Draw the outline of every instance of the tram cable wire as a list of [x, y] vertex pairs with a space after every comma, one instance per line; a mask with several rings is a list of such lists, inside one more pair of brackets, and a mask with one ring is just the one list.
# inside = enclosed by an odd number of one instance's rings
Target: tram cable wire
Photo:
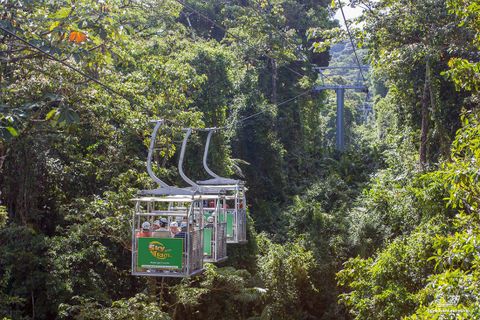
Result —
[[[106, 90], [126, 100], [131, 104], [135, 104], [132, 100], [99, 80], [87, 74], [81, 70], [58, 58], [37, 46], [13, 32], [0, 26], [0, 30], [11, 36], [54, 61], [61, 64], [66, 67], [99, 85]], [[194, 130], [199, 131], [203, 131], [211, 129], [220, 130], [232, 128], [239, 124], [256, 117], [268, 111], [269, 110], [263, 110], [236, 120], [230, 124], [221, 127], [209, 128], [191, 128]], [[185, 7], [204, 17], [217, 26], [234, 37], [239, 41], [244, 42], [241, 38], [231, 33], [220, 25], [210, 19], [206, 16], [192, 8], [190, 9], [187, 4]], [[312, 89], [309, 89], [295, 96], [275, 104], [278, 107], [294, 100], [312, 91]], [[175, 125], [182, 125], [176, 121], [165, 119], [165, 121]], [[300, 76], [305, 76], [288, 67], [284, 67]], [[185, 5], [178, 0], [174, 0], [183, 5]], [[268, 55], [265, 56], [274, 59]]]
[[[256, 117], [267, 112], [269, 110], [263, 110], [258, 112], [257, 112], [241, 118], [239, 119], [235, 119], [231, 124], [223, 125], [225, 126], [206, 128], [190, 128], [194, 131], [202, 131], [219, 130], [223, 130], [235, 128], [240, 128], [239, 124], [243, 123]], [[309, 89], [300, 93], [295, 96], [282, 101], [274, 105], [277, 107], [281, 106], [297, 99], [300, 97], [305, 95], [313, 91], [313, 89]], [[168, 122], [177, 125], [178, 125], [178, 123], [173, 121], [162, 119]]]
[[355, 46], [356, 46], [353, 40], [352, 34], [351, 33], [344, 13], [343, 6], [341, 2], [341, 0], [336, 0], [338, 1], [341, 12], [345, 25], [350, 41], [356, 60], [357, 64], [359, 68], [359, 71], [362, 77], [363, 81], [365, 81], [366, 80], [363, 74], [363, 73], [359, 58], [358, 57]]
[[63, 65], [68, 68], [76, 72], [89, 80], [94, 82], [102, 87], [109, 92], [119, 96], [124, 99], [130, 103], [134, 102], [119, 92], [95, 78], [87, 74], [81, 70], [77, 68], [58, 58], [37, 46], [31, 43], [27, 40], [17, 35], [16, 33], [12, 32], [5, 28], [0, 26], [0, 30], [11, 36], [30, 47], [36, 50], [44, 55], [48, 57], [52, 60]]
[[[224, 128], [233, 127], [233, 125], [237, 124], [237, 125], [260, 115], [268, 111], [269, 110], [263, 110], [258, 112], [241, 118], [234, 121], [231, 125], [227, 125], [220, 128]], [[293, 97], [287, 99], [276, 104], [275, 106], [279, 107], [280, 106], [288, 103], [295, 100], [300, 97], [305, 95], [311, 92], [314, 89], [309, 89]]]
[[[296, 44], [291, 42], [288, 38], [271, 23], [270, 23], [268, 19], [261, 14], [257, 9], [252, 6], [253, 7], [250, 7], [256, 15], [262, 19], [265, 23], [271, 27], [273, 31], [277, 34], [290, 46], [295, 49], [296, 53], [299, 53], [302, 59], [313, 69], [319, 68], [318, 66], [311, 62], [308, 56], [301, 50], [299, 50]], [[322, 76], [326, 78], [332, 78], [328, 75], [324, 74]]]
[[253, 7], [251, 7], [254, 13], [259, 17], [269, 26], [270, 26], [273, 31], [278, 35], [290, 46], [297, 52], [295, 53], [299, 53], [302, 59], [307, 62], [311, 65], [314, 65], [310, 61], [308, 57], [303, 51], [299, 50], [296, 44], [291, 42], [285, 35], [274, 26], [273, 25], [261, 12], [252, 6]]
[[[231, 36], [241, 43], [250, 48], [254, 48], [255, 50], [255, 47], [247, 43], [245, 40], [229, 31], [228, 29], [217, 22], [213, 20], [203, 13], [199, 11], [184, 1], [178, 0], [173, 0], [183, 6], [185, 8], [197, 14], [204, 19], [208, 21], [227, 34]], [[306, 75], [292, 68], [287, 66], [282, 67], [301, 77], [305, 77]], [[265, 56], [271, 59], [278, 59], [271, 55], [264, 53]]]
[[[99, 85], [105, 89], [109, 92], [119, 96], [132, 104], [134, 102], [122, 94], [97, 79], [95, 79], [79, 69], [56, 57], [35, 45], [31, 43], [27, 40], [8, 30], [0, 26], [0, 30], [1, 30], [30, 47], [36, 50], [45, 55], [54, 61], [59, 63], [88, 79], [94, 82]], [[220, 130], [233, 127], [235, 124], [243, 122], [250, 119], [258, 116], [266, 112], [268, 110], [265, 110], [236, 120], [232, 124], [220, 127], [213, 129]], [[311, 91], [313, 91], [310, 89], [305, 91], [294, 97], [282, 101], [276, 105], [277, 107], [287, 103], [296, 99], [299, 97], [304, 95]], [[175, 121], [167, 119], [163, 119], [167, 122], [177, 125], [182, 125]], [[211, 129], [212, 128], [193, 128], [194, 130], [199, 131]]]
[[[238, 36], [232, 33], [222, 25], [211, 19], [206, 15], [185, 2], [180, 0], [173, 0], [192, 12], [197, 14], [204, 19], [208, 21], [227, 34], [231, 36], [248, 47], [252, 48], [253, 46], [249, 45], [245, 40]], [[236, 120], [231, 124], [220, 127], [212, 128], [208, 128], [211, 129], [219, 130], [231, 128], [238, 124], [246, 121], [250, 119], [258, 116], [268, 111], [264, 110], [259, 112], [258, 112], [242, 118]], [[280, 103], [275, 104], [277, 107], [292, 101], [312, 91], [312, 89], [309, 89], [293, 97], [280, 102]], [[300, 76], [304, 77], [305, 75], [287, 66], [283, 66], [288, 70]], [[281, 33], [267, 21], [263, 20], [279, 34]], [[271, 59], [276, 59], [269, 54], [264, 53], [264, 55]], [[315, 65], [310, 62], [308, 58], [307, 58], [306, 62], [313, 66]], [[283, 35], [279, 35], [290, 44], [291, 44]], [[207, 130], [205, 129], [197, 129], [200, 130]]]

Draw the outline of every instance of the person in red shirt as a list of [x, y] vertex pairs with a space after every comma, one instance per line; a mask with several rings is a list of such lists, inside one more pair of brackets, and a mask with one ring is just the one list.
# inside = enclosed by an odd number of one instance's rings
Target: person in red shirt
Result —
[[142, 223], [142, 227], [141, 231], [137, 232], [137, 237], [151, 237], [151, 226], [149, 222], [147, 221], [146, 221]]

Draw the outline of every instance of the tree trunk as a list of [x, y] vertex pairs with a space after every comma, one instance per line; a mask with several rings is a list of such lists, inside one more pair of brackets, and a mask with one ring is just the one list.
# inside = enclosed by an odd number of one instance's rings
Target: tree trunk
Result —
[[156, 301], [157, 288], [156, 277], [149, 277], [148, 281], [147, 279], [148, 285], [148, 298], [149, 302], [153, 303], [157, 302]]
[[435, 80], [432, 76], [432, 71], [430, 67], [427, 72], [431, 110], [432, 119], [435, 127], [435, 131], [439, 142], [439, 148], [441, 156], [445, 159], [449, 159], [450, 153], [450, 148], [451, 140], [447, 131], [445, 127], [442, 122], [440, 111], [440, 106], [441, 104], [437, 98], [438, 90], [436, 89], [436, 85]]
[[271, 63], [272, 73], [272, 79], [271, 77], [272, 83], [272, 92], [271, 99], [273, 104], [277, 104], [277, 89], [278, 73], [276, 61], [275, 59], [270, 59]]
[[8, 152], [8, 150], [5, 143], [4, 143], [0, 141], [0, 175], [2, 174], [3, 170], [3, 165], [7, 156]]
[[423, 171], [426, 167], [427, 161], [427, 144], [429, 125], [429, 110], [428, 108], [430, 100], [429, 94], [430, 94], [429, 88], [430, 86], [428, 72], [429, 74], [429, 63], [427, 59], [426, 65], [426, 69], [425, 80], [422, 99], [421, 120], [421, 134], [419, 154], [420, 162], [420, 166]]
[[35, 302], [34, 293], [32, 289], [31, 291], [31, 295], [32, 311], [32, 320], [34, 320], [36, 316], [35, 313]]

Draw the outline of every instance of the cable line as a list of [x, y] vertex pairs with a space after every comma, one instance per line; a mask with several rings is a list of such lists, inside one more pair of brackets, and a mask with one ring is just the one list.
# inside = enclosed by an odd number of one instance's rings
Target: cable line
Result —
[[303, 59], [311, 64], [308, 58], [304, 53], [303, 51], [298, 50], [298, 48], [296, 44], [291, 42], [290, 40], [271, 23], [269, 21], [264, 15], [255, 8], [252, 5], [253, 12], [259, 17], [268, 25], [271, 27], [274, 32], [278, 35], [289, 45], [293, 48], [294, 48], [296, 52], [300, 54]]
[[[287, 44], [291, 46], [295, 49], [296, 53], [299, 53], [302, 59], [312, 67], [313, 69], [318, 68], [318, 66], [311, 62], [308, 56], [301, 50], [299, 50], [296, 44], [291, 42], [288, 38], [271, 23], [269, 22], [267, 18], [262, 15], [257, 9], [252, 6], [253, 12], [265, 22], [265, 23], [271, 27], [273, 31], [281, 37]], [[323, 76], [326, 78], [330, 78], [330, 76], [324, 74]]]
[[[239, 124], [256, 117], [268, 111], [269, 110], [264, 110], [257, 112], [241, 118], [235, 120], [230, 124], [219, 127], [205, 128], [190, 128], [194, 131], [200, 131], [221, 130], [230, 129]], [[278, 107], [294, 100], [309, 93], [309, 92], [313, 91], [313, 89], [309, 89], [293, 97], [287, 99], [275, 105]], [[173, 124], [179, 124], [176, 122], [166, 120], [169, 122]]]
[[[98, 84], [105, 89], [111, 93], [115, 94], [131, 103], [133, 103], [131, 100], [112, 88], [98, 80], [90, 76], [84, 72], [77, 68], [72, 66], [64, 61], [57, 58], [56, 57], [12, 32], [0, 26], [0, 30], [12, 36], [23, 43], [45, 55], [51, 59], [78, 73], [84, 77]], [[266, 110], [238, 119], [231, 124], [221, 127], [215, 128], [219, 130], [224, 129], [229, 127], [233, 127], [235, 124], [243, 122], [247, 120], [255, 117], [266, 112]], [[301, 96], [302, 96], [311, 91], [311, 89], [293, 97], [288, 99], [275, 105], [280, 106], [296, 99]], [[176, 121], [165, 119], [163, 120], [178, 126], [182, 125]], [[192, 128], [193, 130], [198, 131], [208, 130], [203, 128]]]
[[[232, 124], [221, 127], [218, 129], [225, 129], [231, 127], [232, 127], [236, 124], [238, 124], [244, 122], [260, 115], [268, 111], [269, 110], [263, 110], [261, 111], [239, 119], [235, 120]], [[309, 89], [291, 98], [285, 100], [275, 105], [278, 107], [292, 101], [297, 99], [298, 98], [307, 94], [313, 90]]]
[[72, 66], [64, 61], [59, 59], [37, 46], [31, 43], [27, 40], [8, 30], [0, 26], [0, 30], [4, 31], [4, 32], [20, 41], [30, 47], [36, 50], [45, 55], [56, 62], [57, 62], [74, 71], [86, 78], [94, 82], [102, 87], [111, 93], [115, 94], [126, 100], [131, 103], [134, 102], [109, 86], [96, 79], [77, 68]]
[[342, 0], [337, 0], [340, 8], [347, 32], [349, 36], [350, 42], [352, 46], [353, 51], [357, 62], [358, 68], [359, 66], [359, 71], [361, 75], [363, 80], [365, 81], [365, 77], [364, 77], [362, 69], [359, 58], [358, 57], [353, 39], [350, 31], [349, 26], [346, 19], [341, 1]]
[[[227, 34], [231, 36], [241, 43], [247, 46], [247, 47], [254, 48], [254, 47], [245, 42], [245, 40], [234, 34], [229, 31], [225, 27], [213, 20], [203, 13], [199, 11], [185, 2], [183, 2], [180, 0], [173, 0], [185, 8], [197, 14], [201, 17], [208, 21]], [[236, 124], [241, 123], [250, 119], [258, 116], [266, 112], [267, 110], [262, 111], [258, 112], [234, 121], [232, 124], [219, 127], [214, 129], [220, 130], [230, 128]], [[312, 89], [309, 89], [293, 97], [276, 104], [277, 107], [292, 101], [312, 91]], [[283, 67], [300, 76], [304, 77], [305, 75], [287, 66]], [[277, 59], [269, 55], [265, 52], [264, 55], [271, 59]], [[307, 58], [307, 62], [311, 65], [313, 65], [308, 59]], [[267, 22], [273, 28], [278, 32], [272, 25]], [[201, 130], [206, 130], [204, 129], [198, 129]]]
[[[0, 30], [11, 36], [48, 57], [52, 60], [59, 63], [77, 73], [101, 86], [109, 92], [114, 94], [124, 99], [133, 105], [133, 101], [114, 89], [100, 81], [87, 74], [81, 70], [73, 66], [49, 53], [25, 39], [10, 31], [0, 26]], [[226, 29], [200, 12], [178, 0], [174, 0], [188, 9], [203, 17], [221, 29], [226, 33], [229, 34], [240, 42], [244, 43], [248, 46], [241, 38], [231, 33]], [[217, 130], [221, 130], [234, 127], [236, 125], [256, 117], [268, 111], [264, 110], [235, 120], [232, 124], [214, 128]], [[289, 98], [275, 105], [278, 107], [294, 100], [312, 91], [312, 89], [309, 89], [291, 98]], [[287, 66], [283, 66], [287, 69], [300, 76], [306, 76]], [[179, 122], [171, 120], [165, 119], [164, 120], [174, 125], [182, 126]], [[192, 128], [192, 130], [199, 131], [204, 131], [213, 128]], [[268, 58], [275, 59], [269, 55], [265, 54]]]
[[[173, 0], [176, 2], [180, 4], [185, 8], [197, 14], [214, 25], [218, 28], [225, 32], [227, 34], [231, 36], [241, 43], [245, 45], [250, 48], [256, 48], [249, 44], [245, 41], [245, 40], [229, 31], [225, 27], [213, 20], [208, 17], [208, 16], [189, 5], [185, 2], [183, 2], [180, 0]], [[305, 77], [305, 75], [287, 66], [283, 66], [284, 68], [301, 77]], [[276, 58], [266, 53], [264, 53], [265, 56], [274, 60], [278, 58]]]

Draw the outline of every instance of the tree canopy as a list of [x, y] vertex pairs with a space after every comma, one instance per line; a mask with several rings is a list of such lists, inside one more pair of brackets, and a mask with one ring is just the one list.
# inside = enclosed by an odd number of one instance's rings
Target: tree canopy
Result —
[[[476, 0], [353, 0], [349, 1], [267, 0], [216, 1], [139, 0], [9, 1], [0, 1], [0, 319], [475, 319], [480, 317], [479, 224], [479, 176], [480, 6]], [[155, 188], [145, 167], [153, 120], [166, 120], [154, 145], [154, 173], [170, 185], [184, 185], [176, 167], [184, 128], [196, 128], [189, 143], [184, 168], [194, 181], [207, 177], [201, 161], [206, 136], [204, 128], [221, 127], [214, 136], [208, 163], [216, 173], [246, 180], [248, 211], [247, 244], [228, 244], [226, 262], [206, 265], [202, 274], [182, 279], [131, 276], [133, 198], [138, 190]], [[326, 82], [338, 85], [361, 82], [368, 93], [348, 89], [345, 96], [346, 150], [335, 150], [336, 103], [334, 90], [313, 91], [313, 87]], [[363, 15], [349, 23], [350, 36], [334, 18], [335, 11], [346, 4], [363, 9]], [[365, 79], [341, 67], [368, 64]], [[319, 77], [318, 67], [328, 66], [341, 71]]]

